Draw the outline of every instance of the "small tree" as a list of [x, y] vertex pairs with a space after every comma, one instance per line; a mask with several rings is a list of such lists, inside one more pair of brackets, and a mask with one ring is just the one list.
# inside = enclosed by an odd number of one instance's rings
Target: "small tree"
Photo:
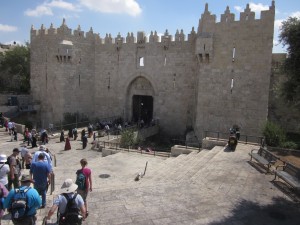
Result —
[[288, 104], [295, 106], [298, 110], [300, 107], [300, 53], [300, 18], [294, 17], [290, 17], [282, 23], [281, 32], [279, 36], [279, 40], [283, 45], [287, 47], [288, 56], [284, 63], [283, 69], [285, 74], [287, 75], [287, 79], [282, 88], [282, 95]]
[[[15, 91], [22, 93], [29, 93], [30, 89], [30, 52], [29, 45], [27, 42], [26, 46], [16, 46], [2, 54], [0, 54], [0, 78], [7, 81], [0, 84], [1, 85], [0, 90]], [[18, 81], [18, 85], [15, 87], [13, 82], [10, 81], [15, 77]]]
[[121, 135], [120, 146], [123, 148], [129, 148], [129, 147], [134, 145], [135, 142], [134, 133], [132, 130], [125, 130], [123, 131], [122, 131]]
[[286, 138], [285, 132], [284, 131], [281, 127], [274, 123], [268, 121], [263, 128], [263, 132], [262, 132], [265, 137], [266, 144], [273, 147], [277, 147], [281, 146], [284, 142]]

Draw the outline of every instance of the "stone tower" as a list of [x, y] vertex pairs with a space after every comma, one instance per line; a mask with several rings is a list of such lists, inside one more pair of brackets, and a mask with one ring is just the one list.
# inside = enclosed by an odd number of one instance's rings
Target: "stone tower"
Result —
[[221, 21], [217, 22], [215, 15], [210, 14], [207, 3], [204, 12], [201, 16], [197, 31], [192, 28], [191, 32], [186, 36], [182, 30], [177, 31], [174, 38], [167, 31], [159, 38], [156, 31], [152, 32], [148, 39], [143, 32], [138, 32], [136, 36], [129, 32], [125, 38], [120, 35], [114, 38], [108, 33], [103, 37], [94, 33], [92, 28], [86, 33], [80, 30], [80, 26], [72, 32], [64, 20], [61, 26], [56, 29], [52, 24], [48, 30], [42, 25], [38, 31], [32, 27], [31, 32], [31, 86], [33, 98], [40, 103], [40, 114], [44, 124], [53, 123], [63, 119], [63, 114], [79, 112], [86, 115], [90, 118], [102, 118], [114, 116], [120, 116], [127, 120], [143, 120], [159, 119], [162, 132], [171, 135], [183, 135], [187, 129], [193, 128], [197, 136], [201, 138], [204, 130], [210, 130], [226, 132], [234, 124], [240, 125], [243, 133], [250, 135], [259, 135], [260, 127], [267, 117], [269, 87], [271, 68], [275, 8], [274, 0], [268, 11], [262, 11], [260, 19], [255, 19], [255, 15], [247, 5], [239, 20], [235, 20], [235, 15], [231, 13], [228, 7], [221, 16]]

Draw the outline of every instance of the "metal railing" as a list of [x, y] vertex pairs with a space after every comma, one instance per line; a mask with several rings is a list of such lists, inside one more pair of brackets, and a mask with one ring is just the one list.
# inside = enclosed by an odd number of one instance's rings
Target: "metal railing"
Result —
[[189, 142], [185, 140], [179, 139], [172, 139], [172, 143], [175, 145], [178, 145], [185, 146], [186, 150], [188, 148], [198, 148], [198, 150], [201, 150], [202, 144], [201, 142]]
[[[265, 137], [261, 136], [245, 135], [241, 134], [239, 140], [239, 142], [247, 144], [257, 144], [263, 146], [264, 144], [264, 138]], [[218, 131], [204, 131], [204, 138], [208, 138], [208, 137], [213, 139], [220, 140], [228, 140], [229, 134], [229, 133], [220, 132]]]
[[115, 150], [125, 151], [130, 152], [134, 152], [142, 154], [153, 155], [153, 156], [170, 157], [171, 155], [171, 153], [169, 149], [165, 149], [163, 152], [162, 148], [160, 151], [150, 148], [142, 149], [144, 148], [137, 149], [132, 146], [129, 146], [125, 148], [120, 146], [120, 143], [110, 142], [102, 141], [98, 141], [98, 143], [99, 147], [112, 149]]

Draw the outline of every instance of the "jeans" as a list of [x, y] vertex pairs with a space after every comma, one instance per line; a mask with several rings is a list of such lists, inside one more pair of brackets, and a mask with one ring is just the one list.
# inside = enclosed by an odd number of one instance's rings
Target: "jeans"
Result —
[[48, 187], [47, 183], [46, 185], [38, 186], [35, 185], [34, 187], [42, 198], [42, 207], [46, 206], [46, 195]]

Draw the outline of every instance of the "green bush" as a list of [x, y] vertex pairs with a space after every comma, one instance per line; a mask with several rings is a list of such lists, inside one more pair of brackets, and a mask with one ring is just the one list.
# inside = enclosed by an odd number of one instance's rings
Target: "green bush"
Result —
[[285, 141], [287, 142], [283, 142], [280, 147], [290, 149], [297, 149], [298, 147], [298, 146], [295, 142], [289, 141]]
[[121, 134], [120, 147], [124, 148], [128, 148], [134, 145], [135, 142], [134, 137], [134, 132], [130, 130], [125, 130], [121, 132]]
[[282, 143], [284, 143], [286, 139], [286, 135], [284, 131], [281, 127], [274, 123], [268, 121], [263, 128], [263, 130], [262, 132], [265, 138], [265, 141], [267, 145], [274, 147], [278, 147], [282, 145]]

